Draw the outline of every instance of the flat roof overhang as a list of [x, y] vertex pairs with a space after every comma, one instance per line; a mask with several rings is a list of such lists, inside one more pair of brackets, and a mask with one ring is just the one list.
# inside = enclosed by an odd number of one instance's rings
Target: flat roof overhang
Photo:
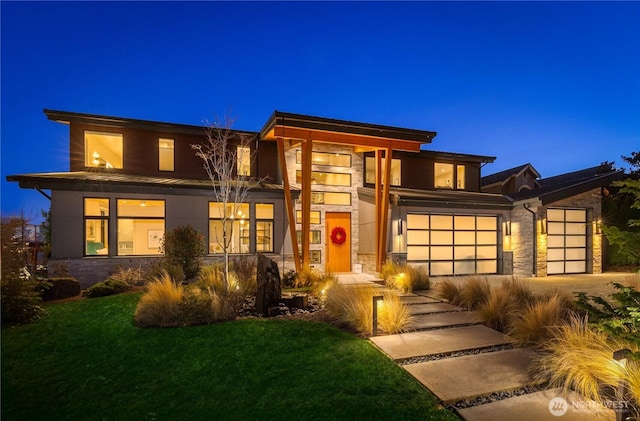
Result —
[[303, 140], [310, 140], [318, 142], [351, 145], [355, 147], [357, 152], [362, 152], [380, 149], [391, 149], [396, 151], [419, 152], [422, 144], [431, 143], [437, 132], [411, 129], [325, 118], [275, 111], [260, 132], [261, 140], [276, 140], [280, 138], [289, 140], [296, 143]]
[[[7, 176], [7, 181], [18, 182], [20, 187], [24, 189], [97, 192], [112, 193], [160, 194], [171, 195], [212, 196], [212, 185], [210, 180], [180, 179], [140, 176], [101, 172], [82, 172], [67, 172], [12, 175]], [[262, 182], [252, 187], [249, 191], [250, 195], [259, 195], [266, 198], [282, 198], [284, 189], [281, 185]], [[292, 195], [297, 199], [300, 193], [299, 189], [292, 189]]]

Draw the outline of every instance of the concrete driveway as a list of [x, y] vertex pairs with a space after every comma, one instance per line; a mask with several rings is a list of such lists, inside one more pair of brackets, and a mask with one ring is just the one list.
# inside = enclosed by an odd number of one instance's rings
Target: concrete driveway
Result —
[[[550, 292], [554, 290], [562, 290], [570, 293], [577, 292], [584, 292], [588, 295], [594, 295], [606, 297], [612, 294], [615, 290], [612, 285], [613, 282], [629, 286], [634, 286], [636, 290], [640, 289], [640, 274], [636, 273], [612, 272], [607, 272], [599, 274], [554, 275], [545, 277], [524, 277], [519, 279], [528, 283], [532, 291], [537, 293], [546, 292]], [[465, 276], [457, 277], [435, 277], [431, 278], [431, 288], [434, 289], [438, 283], [445, 279], [449, 279], [457, 282], [464, 283], [467, 277]], [[491, 275], [485, 277], [493, 284], [499, 285], [501, 280], [511, 278], [511, 276], [501, 275]]]

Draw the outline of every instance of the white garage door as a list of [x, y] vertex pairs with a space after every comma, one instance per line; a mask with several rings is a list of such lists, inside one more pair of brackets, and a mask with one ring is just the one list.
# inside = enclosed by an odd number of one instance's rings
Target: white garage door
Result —
[[547, 209], [547, 274], [553, 274], [586, 273], [587, 247], [587, 213], [586, 209]]
[[430, 275], [496, 274], [498, 269], [498, 216], [425, 214], [407, 214], [407, 261], [415, 265], [423, 265], [427, 267]]

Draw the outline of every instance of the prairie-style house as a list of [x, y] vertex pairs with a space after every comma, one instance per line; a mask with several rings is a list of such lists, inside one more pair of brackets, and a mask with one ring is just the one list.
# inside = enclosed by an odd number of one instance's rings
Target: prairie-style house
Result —
[[[253, 162], [237, 162], [237, 170], [261, 182], [250, 191], [234, 218], [231, 251], [234, 255], [266, 254], [279, 264], [281, 270], [310, 267], [333, 272], [376, 271], [388, 259], [426, 267], [431, 276], [474, 274], [512, 274], [520, 277], [570, 273], [599, 273], [602, 269], [602, 236], [598, 227], [601, 217], [601, 189], [621, 174], [596, 167], [543, 179], [531, 163], [483, 177], [480, 170], [495, 157], [429, 150], [435, 132], [324, 118], [275, 111], [260, 131], [235, 133], [252, 136]], [[7, 176], [24, 188], [35, 189], [51, 199], [52, 251], [50, 262], [63, 262], [85, 287], [104, 279], [118, 267], [145, 266], [161, 256], [161, 242], [166, 230], [189, 224], [204, 234], [208, 249], [207, 260], [215, 260], [223, 252], [218, 236], [221, 212], [212, 193], [211, 182], [191, 145], [206, 142], [206, 127], [44, 109], [49, 120], [69, 125], [70, 163], [68, 172], [26, 174]]]

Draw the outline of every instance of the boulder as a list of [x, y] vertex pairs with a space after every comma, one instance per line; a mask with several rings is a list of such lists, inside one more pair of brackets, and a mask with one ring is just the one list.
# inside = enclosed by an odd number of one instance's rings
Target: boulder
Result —
[[266, 317], [270, 316], [269, 311], [270, 307], [277, 307], [281, 301], [281, 281], [278, 267], [276, 262], [270, 259], [262, 254], [258, 254], [257, 265], [257, 287], [255, 308], [258, 313]]

